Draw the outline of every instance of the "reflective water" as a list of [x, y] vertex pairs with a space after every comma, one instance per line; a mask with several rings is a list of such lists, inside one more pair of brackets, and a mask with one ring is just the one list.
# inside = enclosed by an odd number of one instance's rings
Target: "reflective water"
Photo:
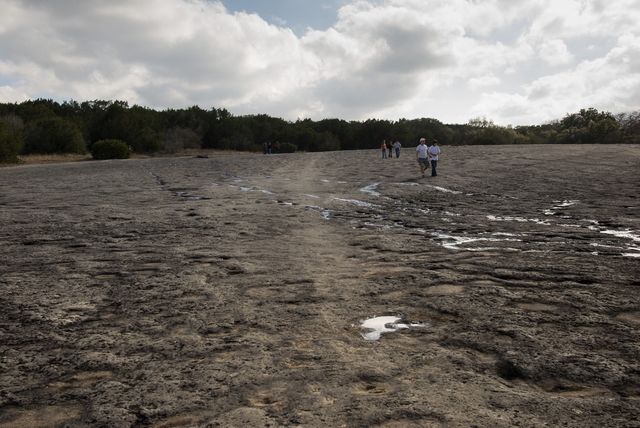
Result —
[[391, 333], [403, 329], [422, 327], [429, 327], [432, 325], [426, 322], [420, 323], [401, 323], [402, 317], [397, 315], [395, 316], [385, 316], [370, 318], [361, 323], [358, 327], [365, 329], [367, 331], [361, 333], [364, 339], [373, 341], [377, 340], [385, 333]]
[[[598, 251], [584, 252], [593, 255], [617, 255], [640, 258], [640, 233], [634, 230], [604, 226], [592, 219], [575, 219], [570, 215], [573, 208], [579, 205], [580, 201], [567, 199], [550, 201], [548, 205], [528, 214], [512, 215], [493, 213], [459, 213], [434, 209], [414, 202], [409, 202], [393, 196], [394, 191], [385, 196], [385, 184], [377, 182], [364, 186], [360, 185], [357, 189], [369, 196], [390, 201], [381, 205], [364, 200], [344, 198], [335, 195], [309, 194], [287, 194], [287, 201], [280, 199], [272, 201], [280, 205], [301, 206], [318, 213], [323, 220], [355, 222], [354, 228], [362, 230], [371, 229], [394, 232], [406, 231], [423, 234], [445, 248], [456, 251], [499, 251], [510, 252], [579, 251], [579, 245], [599, 246]], [[327, 207], [305, 205], [302, 201], [294, 202], [301, 197], [319, 199], [326, 198], [328, 206], [332, 200], [369, 209], [364, 211], [343, 206]], [[393, 186], [427, 187], [466, 199], [471, 194], [423, 183], [408, 182], [387, 184]], [[247, 191], [255, 191], [270, 195], [278, 193], [257, 187], [228, 184], [226, 186]], [[488, 220], [495, 225], [487, 225], [485, 230], [478, 230], [467, 226], [481, 221], [480, 217]], [[588, 231], [611, 236], [613, 239], [591, 237], [585, 242]], [[426, 227], [424, 221], [410, 221], [414, 217], [433, 216]], [[189, 200], [206, 199], [201, 197], [178, 194], [181, 198]], [[252, 181], [230, 175], [234, 182]], [[498, 223], [522, 223], [523, 224], [501, 227]], [[490, 195], [502, 199], [518, 199], [510, 196]], [[324, 183], [332, 183], [331, 179], [318, 180]], [[522, 227], [527, 232], [517, 233]], [[552, 239], [544, 239], [549, 233]], [[336, 183], [349, 184], [340, 180]], [[159, 179], [152, 171], [147, 171]], [[513, 245], [506, 246], [507, 241]], [[282, 178], [284, 182], [290, 179]], [[567, 239], [557, 239], [562, 236]]]

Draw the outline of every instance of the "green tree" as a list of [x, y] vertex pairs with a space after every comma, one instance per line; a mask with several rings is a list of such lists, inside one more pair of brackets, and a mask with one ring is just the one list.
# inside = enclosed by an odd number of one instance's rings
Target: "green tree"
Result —
[[19, 133], [13, 132], [10, 126], [9, 121], [4, 118], [0, 120], [0, 163], [16, 163], [19, 161], [18, 157], [23, 145], [22, 139]]
[[295, 144], [298, 148], [298, 150], [305, 151], [312, 151], [316, 140], [316, 135], [315, 131], [311, 128], [305, 126], [298, 129], [297, 135], [295, 140]]
[[83, 154], [87, 151], [79, 129], [73, 122], [57, 117], [51, 117], [37, 120], [26, 125], [24, 132], [24, 146], [23, 153], [28, 154], [78, 153]]
[[612, 143], [619, 142], [620, 132], [620, 126], [615, 117], [609, 112], [600, 112], [593, 108], [581, 109], [578, 113], [568, 114], [558, 124], [559, 131], [556, 137], [556, 142], [561, 144], [570, 143], [580, 143], [584, 144], [603, 143]]
[[129, 148], [125, 142], [118, 140], [101, 140], [94, 143], [90, 149], [93, 159], [97, 160], [114, 159], [128, 159], [131, 154]]
[[181, 128], [176, 126], [165, 133], [165, 136], [161, 144], [161, 150], [167, 153], [175, 153], [184, 149], [198, 149], [202, 147], [202, 142], [198, 135], [191, 129], [185, 128]]
[[161, 132], [157, 132], [148, 126], [144, 126], [137, 131], [134, 136], [133, 140], [133, 144], [131, 146], [134, 152], [149, 153], [157, 152], [160, 148], [162, 139], [163, 136]]
[[[109, 103], [92, 125], [90, 132], [90, 140], [91, 144], [96, 141], [103, 140], [114, 139], [123, 141], [129, 146], [133, 146], [134, 138], [136, 131], [135, 123], [131, 119], [128, 113], [128, 103], [125, 101], [115, 101]], [[104, 107], [98, 104], [94, 106], [99, 108]]]
[[387, 120], [368, 119], [360, 125], [357, 132], [354, 137], [358, 140], [359, 149], [370, 149], [379, 148], [382, 140], [388, 140], [392, 138], [393, 130], [393, 123]]
[[316, 141], [314, 147], [314, 151], [335, 151], [340, 150], [340, 142], [339, 138], [330, 132], [326, 131], [316, 135]]
[[510, 127], [504, 127], [494, 124], [494, 122], [483, 117], [479, 117], [468, 120], [467, 128], [465, 135], [470, 139], [469, 144], [476, 145], [494, 145], [513, 144], [517, 139], [517, 133]]
[[337, 138], [340, 145], [340, 149], [345, 150], [351, 150], [357, 148], [357, 143], [354, 138], [353, 127], [350, 123], [344, 120], [335, 118], [324, 119], [317, 122], [312, 126], [316, 133], [323, 133], [328, 132]]
[[620, 127], [620, 131], [622, 135], [622, 142], [629, 143], [640, 143], [640, 110], [633, 112], [627, 112], [616, 115], [616, 119]]

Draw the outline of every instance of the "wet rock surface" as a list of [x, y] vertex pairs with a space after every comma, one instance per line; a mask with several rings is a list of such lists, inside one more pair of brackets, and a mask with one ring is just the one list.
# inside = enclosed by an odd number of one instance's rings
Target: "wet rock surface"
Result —
[[[493, 147], [444, 147], [437, 177], [421, 178], [412, 149], [405, 149], [399, 159], [378, 159], [379, 151], [109, 161], [3, 168], [0, 176], [0, 427], [108, 426], [113, 427], [269, 426], [434, 427], [640, 426], [640, 191], [638, 146], [502, 146]], [[401, 316], [403, 321], [429, 327], [397, 329], [373, 341], [363, 339], [362, 321], [376, 316]]]

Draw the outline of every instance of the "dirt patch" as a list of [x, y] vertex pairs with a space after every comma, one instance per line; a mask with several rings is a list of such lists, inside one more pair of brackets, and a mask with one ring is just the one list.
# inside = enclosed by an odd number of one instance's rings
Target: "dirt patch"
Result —
[[[639, 146], [610, 146], [604, 156], [599, 146], [513, 146], [505, 147], [444, 147], [437, 177], [421, 178], [410, 148], [398, 159], [378, 159], [378, 151], [158, 158], [16, 166], [0, 169], [0, 427], [374, 426], [387, 427], [635, 426], [640, 416], [640, 298], [640, 217]], [[397, 329], [366, 341], [358, 325], [368, 318], [394, 316], [423, 327]]]

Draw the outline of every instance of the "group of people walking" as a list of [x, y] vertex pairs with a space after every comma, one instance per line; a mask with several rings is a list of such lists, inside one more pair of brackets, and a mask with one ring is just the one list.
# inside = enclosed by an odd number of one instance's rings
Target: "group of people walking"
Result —
[[280, 153], [280, 144], [281, 143], [277, 142], [273, 144], [269, 141], [263, 143], [263, 154], [272, 154], [272, 150], [275, 149], [275, 153]]
[[400, 154], [401, 144], [398, 140], [394, 144], [391, 140], [388, 144], [384, 139], [381, 144], [382, 155], [382, 159], [387, 158], [387, 149], [388, 151], [388, 158], [391, 159], [393, 158], [393, 151], [395, 148], [396, 158], [399, 158]]
[[[437, 140], [433, 140], [432, 145], [427, 147], [425, 138], [421, 138], [419, 144], [416, 149], [416, 160], [419, 164], [422, 177], [425, 177], [425, 171], [431, 166], [431, 176], [437, 176], [437, 164], [441, 150], [438, 144]], [[387, 143], [384, 139], [381, 144], [382, 158], [387, 158], [387, 150], [388, 152], [388, 158], [392, 159], [392, 151], [395, 147], [396, 157], [397, 159], [400, 154], [401, 143], [397, 141], [394, 143]]]
[[438, 144], [437, 140], [433, 140], [432, 146], [427, 147], [425, 138], [421, 138], [419, 144], [416, 149], [416, 159], [420, 167], [422, 177], [425, 177], [425, 172], [431, 165], [431, 176], [437, 176], [437, 172], [436, 170], [437, 164], [441, 150]]

